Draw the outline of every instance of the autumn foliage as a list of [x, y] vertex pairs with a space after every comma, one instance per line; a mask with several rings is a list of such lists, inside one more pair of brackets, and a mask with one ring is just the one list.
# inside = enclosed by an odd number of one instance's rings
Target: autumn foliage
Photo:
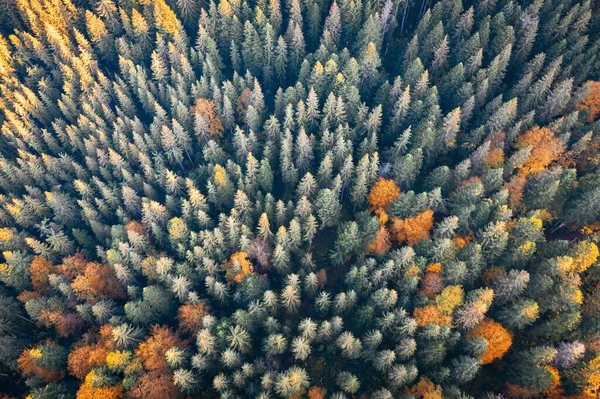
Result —
[[532, 147], [531, 153], [529, 157], [519, 168], [521, 175], [526, 176], [533, 173], [538, 172], [543, 170], [559, 158], [564, 151], [564, 143], [559, 139], [555, 137], [553, 132], [549, 128], [536, 126], [517, 138], [516, 147], [520, 149], [530, 146]]
[[199, 330], [201, 326], [202, 320], [208, 313], [208, 306], [201, 302], [200, 303], [194, 304], [187, 303], [179, 307], [178, 316], [177, 316], [181, 330], [190, 333], [195, 333]]
[[600, 114], [600, 81], [589, 81], [585, 83], [590, 86], [590, 90], [585, 100], [578, 104], [577, 110], [588, 110], [588, 122], [593, 122]]
[[400, 194], [400, 190], [394, 180], [384, 178], [380, 177], [376, 182], [374, 186], [372, 187], [368, 197], [368, 201], [373, 209], [380, 208], [385, 208]]
[[325, 397], [326, 392], [322, 387], [314, 386], [309, 389], [308, 394], [308, 399], [324, 399]]
[[[244, 252], [237, 252], [232, 254], [229, 261], [224, 266], [226, 273], [226, 279], [231, 283], [238, 283], [242, 281], [246, 275], [253, 273], [254, 269], [253, 265], [248, 259], [248, 255]], [[236, 268], [239, 266], [239, 269]]]
[[33, 286], [35, 290], [41, 293], [45, 293], [49, 283], [49, 275], [55, 271], [53, 266], [51, 262], [45, 258], [39, 256], [35, 256], [29, 267], [31, 275], [31, 281]]
[[368, 249], [369, 253], [375, 254], [379, 254], [387, 252], [391, 246], [390, 234], [388, 230], [385, 225], [381, 225], [375, 237], [369, 245]]
[[184, 397], [181, 391], [173, 384], [172, 377], [168, 374], [161, 372], [156, 371], [141, 375], [140, 378], [128, 393], [129, 396], [136, 399], [180, 399]]
[[409, 245], [413, 246], [423, 240], [429, 239], [429, 233], [433, 227], [433, 211], [429, 209], [412, 218], [401, 219], [396, 217], [392, 218], [392, 223], [391, 230], [397, 240], [401, 242], [403, 241], [407, 241]]
[[[21, 372], [25, 377], [35, 377], [43, 380], [47, 382], [63, 379], [65, 375], [64, 371], [55, 370], [51, 370], [41, 367], [36, 364], [36, 360], [41, 359], [44, 355], [40, 347], [35, 347], [37, 348], [25, 349], [18, 359], [18, 365]], [[57, 345], [51, 341], [46, 341], [46, 345]]]
[[422, 377], [417, 384], [411, 387], [406, 389], [408, 393], [417, 399], [443, 399], [442, 391], [440, 386], [434, 384], [432, 381], [425, 377]]
[[72, 287], [75, 293], [80, 296], [86, 298], [124, 298], [126, 295], [125, 291], [121, 284], [117, 279], [113, 271], [110, 266], [92, 262], [86, 265], [84, 274], [77, 276], [73, 282]]
[[73, 349], [69, 355], [68, 360], [68, 369], [70, 374], [80, 379], [84, 379], [87, 374], [95, 367], [103, 364], [108, 353], [107, 349], [99, 345], [85, 345]]
[[82, 384], [77, 392], [77, 399], [119, 399], [123, 398], [123, 387], [120, 385], [108, 387], [94, 387], [86, 383]]
[[139, 344], [135, 352], [135, 356], [140, 357], [146, 370], [164, 370], [168, 368], [165, 358], [165, 353], [172, 347], [183, 347], [184, 343], [175, 334], [171, 329], [165, 326], [156, 326], [151, 327], [151, 334], [146, 340]]
[[483, 364], [489, 364], [495, 360], [503, 357], [506, 352], [512, 345], [512, 334], [500, 324], [492, 320], [486, 319], [478, 325], [475, 328], [469, 335], [473, 337], [481, 337], [487, 340], [488, 344], [487, 352], [480, 356]]
[[425, 326], [429, 324], [436, 324], [442, 326], [450, 326], [452, 322], [452, 318], [448, 316], [443, 315], [440, 310], [436, 305], [428, 305], [422, 308], [415, 308], [413, 315], [417, 322], [418, 326]]
[[198, 98], [192, 108], [192, 111], [198, 114], [205, 119], [209, 126], [209, 135], [214, 136], [222, 137], [223, 130], [223, 126], [221, 121], [216, 115], [214, 102], [211, 100], [203, 98]]

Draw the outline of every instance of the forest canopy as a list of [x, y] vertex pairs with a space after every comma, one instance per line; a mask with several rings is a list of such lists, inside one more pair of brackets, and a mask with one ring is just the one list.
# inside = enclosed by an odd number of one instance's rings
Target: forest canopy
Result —
[[2, 0], [0, 14], [0, 399], [186, 399], [190, 398], [315, 399], [473, 399], [598, 398], [600, 388], [600, 5], [590, 0]]

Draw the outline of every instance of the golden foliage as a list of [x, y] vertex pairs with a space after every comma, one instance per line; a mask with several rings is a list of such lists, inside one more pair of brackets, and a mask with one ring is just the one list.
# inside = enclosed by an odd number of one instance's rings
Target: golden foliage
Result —
[[426, 271], [426, 272], [430, 273], [434, 273], [441, 274], [443, 270], [442, 264], [438, 262], [436, 263], [432, 263], [427, 266]]
[[394, 180], [384, 178], [380, 177], [371, 189], [368, 198], [369, 203], [373, 209], [380, 208], [385, 208], [400, 194], [400, 190]]
[[11, 230], [7, 228], [0, 228], [0, 242], [6, 242], [10, 241], [13, 237], [13, 234]]
[[517, 138], [516, 147], [521, 149], [532, 145], [532, 150], [528, 159], [519, 167], [520, 175], [524, 176], [544, 170], [548, 166], [559, 158], [564, 151], [564, 145], [562, 141], [554, 136], [554, 134], [549, 128], [536, 126], [531, 129]]
[[216, 166], [215, 164], [213, 171], [214, 175], [214, 179], [219, 185], [223, 186], [226, 182], [226, 172], [224, 168], [221, 165], [217, 164]]
[[127, 364], [131, 359], [131, 352], [127, 351], [112, 351], [107, 354], [105, 360], [108, 367], [114, 368], [118, 368], [123, 366]]
[[429, 209], [412, 218], [402, 219], [396, 217], [392, 218], [392, 224], [391, 229], [398, 241], [407, 241], [410, 246], [414, 246], [419, 242], [423, 240], [429, 239], [429, 233], [433, 226], [433, 211]]
[[442, 326], [451, 326], [452, 318], [448, 316], [444, 316], [436, 305], [428, 305], [423, 308], [415, 308], [413, 313], [413, 317], [415, 318], [419, 326], [424, 326], [430, 324], [436, 324]]
[[176, 239], [180, 239], [185, 237], [187, 232], [187, 227], [185, 223], [181, 218], [176, 217], [169, 220], [168, 227], [169, 234], [174, 238]]
[[[225, 263], [223, 267], [226, 272], [226, 279], [231, 283], [239, 283], [243, 280], [246, 275], [253, 273], [254, 269], [252, 263], [248, 259], [247, 253], [243, 252], [237, 252], [231, 255], [229, 262]], [[234, 270], [237, 263], [239, 266], [239, 270]]]
[[573, 262], [573, 270], [577, 273], [581, 273], [585, 271], [592, 265], [596, 262], [600, 254], [598, 248], [596, 244], [590, 241], [582, 241], [576, 246]]
[[168, 6], [164, 0], [154, 0], [154, 13], [155, 21], [156, 25], [162, 29], [167, 32], [175, 35], [179, 33], [182, 29], [181, 24], [173, 10]]
[[108, 387], [93, 387], [87, 383], [82, 384], [77, 392], [76, 397], [78, 399], [119, 399], [123, 398], [123, 387], [120, 385]]
[[496, 359], [502, 358], [503, 356], [512, 344], [512, 334], [500, 324], [490, 319], [486, 319], [474, 328], [475, 329], [469, 333], [468, 337], [482, 337], [488, 341], [488, 347], [486, 353], [480, 356], [483, 364], [487, 364], [491, 363]]
[[464, 293], [462, 287], [457, 285], [453, 285], [444, 288], [442, 292], [436, 297], [435, 301], [440, 313], [446, 316], [452, 316], [454, 309], [458, 306], [462, 305], [464, 301]]

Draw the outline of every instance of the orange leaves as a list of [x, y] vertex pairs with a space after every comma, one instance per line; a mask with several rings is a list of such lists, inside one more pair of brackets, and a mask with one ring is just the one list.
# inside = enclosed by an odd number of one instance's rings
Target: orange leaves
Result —
[[71, 285], [75, 293], [81, 297], [90, 298], [102, 298], [106, 297], [115, 298], [124, 298], [126, 294], [120, 282], [117, 280], [113, 270], [108, 266], [93, 262], [87, 264], [84, 274], [77, 276]]
[[198, 98], [195, 103], [193, 107], [191, 108], [192, 112], [198, 113], [202, 117], [205, 119], [209, 126], [209, 134], [212, 136], [216, 136], [221, 137], [224, 129], [221, 121], [215, 114], [215, 106], [213, 101], [206, 99], [202, 98]]
[[247, 254], [244, 252], [237, 252], [232, 254], [229, 261], [223, 266], [226, 272], [226, 279], [231, 283], [238, 283], [242, 281], [246, 275], [253, 273], [254, 269], [252, 264], [247, 258]]
[[183, 343], [167, 326], [153, 326], [151, 329], [151, 335], [139, 345], [135, 352], [135, 356], [140, 357], [143, 361], [144, 366], [146, 370], [166, 370], [168, 366], [165, 359], [165, 354], [169, 348], [176, 346], [177, 347], [183, 347]]
[[390, 234], [386, 227], [382, 224], [379, 229], [375, 237], [369, 245], [368, 252], [374, 254], [380, 254], [388, 251], [391, 247]]
[[391, 231], [395, 234], [397, 241], [407, 241], [409, 245], [413, 246], [422, 240], [429, 239], [429, 233], [433, 226], [433, 211], [429, 209], [412, 218], [402, 219], [395, 217], [392, 220]]
[[436, 324], [442, 326], [451, 326], [452, 319], [451, 317], [442, 315], [438, 307], [434, 305], [428, 305], [423, 308], [414, 308], [413, 316], [417, 321], [418, 326], [424, 326], [430, 324]]
[[324, 399], [326, 391], [322, 388], [317, 386], [312, 386], [308, 392], [308, 399]]
[[77, 393], [76, 398], [79, 399], [118, 399], [123, 398], [123, 387], [120, 385], [108, 387], [93, 387], [86, 383], [81, 385]]
[[49, 283], [49, 275], [54, 272], [54, 268], [52, 264], [47, 259], [40, 256], [35, 256], [29, 267], [31, 275], [32, 284], [35, 290], [42, 293], [45, 293]]
[[86, 345], [73, 349], [68, 357], [68, 369], [71, 375], [72, 375], [79, 379], [83, 379], [91, 371], [93, 367], [101, 365], [104, 363], [108, 351], [103, 347], [99, 345]]
[[[47, 382], [59, 380], [63, 378], [65, 373], [62, 371], [49, 370], [36, 365], [35, 361], [42, 358], [43, 354], [42, 350], [38, 347], [33, 349], [25, 349], [18, 359], [18, 366], [23, 376], [28, 377], [37, 377]], [[45, 345], [55, 345], [50, 340]]]
[[480, 356], [483, 364], [487, 364], [491, 363], [496, 359], [502, 358], [503, 356], [512, 344], [512, 334], [500, 324], [492, 320], [485, 320], [475, 327], [475, 329], [468, 335], [471, 337], [480, 337], [485, 338], [488, 342], [487, 352]]
[[443, 399], [442, 391], [440, 386], [436, 385], [427, 378], [422, 376], [418, 383], [411, 387], [406, 389], [407, 392], [417, 399]]
[[195, 333], [199, 330], [201, 326], [202, 320], [208, 313], [208, 306], [201, 302], [200, 303], [194, 304], [186, 303], [180, 307], [177, 316], [181, 330], [191, 333]]
[[526, 176], [530, 174], [544, 170], [548, 166], [559, 158], [564, 151], [564, 145], [562, 141], [554, 136], [553, 132], [549, 128], [536, 126], [517, 138], [516, 147], [521, 149], [532, 145], [532, 150], [530, 156], [519, 168], [521, 176]]
[[368, 201], [372, 208], [385, 208], [400, 194], [400, 190], [396, 183], [393, 180], [380, 177], [372, 188], [370, 192], [368, 197]]
[[580, 110], [588, 110], [588, 122], [590, 123], [594, 121], [600, 114], [600, 81], [589, 81], [585, 83], [590, 85], [590, 91], [587, 96], [585, 100], [578, 104], [577, 109]]

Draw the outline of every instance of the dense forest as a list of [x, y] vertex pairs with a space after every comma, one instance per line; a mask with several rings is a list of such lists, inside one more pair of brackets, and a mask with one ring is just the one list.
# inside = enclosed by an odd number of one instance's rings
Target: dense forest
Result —
[[588, 0], [0, 0], [0, 398], [55, 399], [272, 399], [472, 399], [599, 398], [600, 382], [600, 3]]

